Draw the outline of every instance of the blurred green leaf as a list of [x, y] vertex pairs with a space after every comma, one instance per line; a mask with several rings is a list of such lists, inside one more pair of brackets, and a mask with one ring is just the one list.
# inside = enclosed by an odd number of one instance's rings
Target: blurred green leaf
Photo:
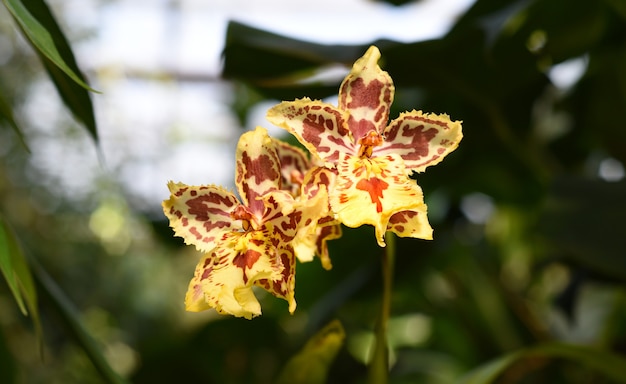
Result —
[[11, 291], [21, 311], [24, 315], [28, 315], [22, 295], [22, 291], [19, 285], [19, 278], [13, 265], [14, 263], [18, 263], [20, 259], [23, 259], [23, 255], [9, 227], [2, 217], [0, 217], [0, 268]]
[[0, 332], [0, 367], [3, 367], [0, 370], [0, 382], [5, 383], [16, 383], [16, 365], [15, 360], [7, 346], [6, 339], [3, 334], [3, 332]]
[[475, 369], [461, 378], [458, 382], [461, 384], [487, 384], [492, 382], [509, 367], [515, 362], [527, 358], [561, 358], [569, 360], [596, 371], [617, 382], [626, 383], [626, 360], [619, 356], [607, 351], [587, 346], [566, 344], [554, 342], [541, 345], [507, 354], [502, 356]]
[[322, 384], [326, 382], [328, 371], [332, 363], [343, 344], [345, 337], [344, 329], [339, 320], [334, 320], [310, 338], [301, 351], [291, 358], [284, 367], [276, 383], [279, 384]]
[[41, 286], [41, 290], [45, 297], [56, 309], [68, 331], [72, 336], [80, 347], [82, 347], [94, 366], [106, 382], [113, 384], [124, 384], [128, 382], [112, 369], [102, 352], [101, 348], [81, 323], [79, 316], [73, 304], [61, 289], [38, 262], [33, 261], [33, 272], [38, 284]]
[[22, 133], [20, 128], [17, 124], [14, 118], [12, 109], [10, 105], [4, 98], [0, 93], [0, 122], [5, 121], [8, 125], [12, 127], [19, 139], [21, 143], [27, 151], [30, 151], [25, 141]]
[[23, 252], [11, 228], [4, 218], [0, 214], [0, 269], [22, 313], [26, 316], [30, 314], [38, 338], [40, 349], [43, 345], [42, 330], [38, 308], [38, 300], [35, 285], [28, 265]]
[[223, 76], [230, 79], [235, 78], [252, 85], [264, 96], [285, 100], [303, 97], [305, 95], [311, 98], [324, 98], [337, 92], [339, 82], [332, 84], [317, 82], [304, 84], [300, 81], [313, 75], [315, 70], [330, 64], [343, 64], [350, 68], [355, 59], [362, 55], [369, 45], [328, 45], [313, 43], [276, 34], [235, 22], [230, 22], [228, 26], [225, 47], [223, 53], [224, 59]]
[[95, 91], [89, 87], [76, 62], [71, 47], [46, 3], [42, 0], [3, 0], [24, 34], [36, 50], [55, 85], [64, 103], [77, 119], [81, 122], [96, 141], [98, 137], [92, 102], [88, 91]]
[[548, 245], [549, 255], [557, 259], [566, 261], [584, 269], [596, 277], [601, 277], [626, 281], [626, 260], [623, 255], [626, 244], [623, 224], [626, 220], [626, 182], [615, 182], [569, 177], [561, 177], [554, 182], [545, 203], [543, 212], [539, 219], [538, 233], [544, 243]]

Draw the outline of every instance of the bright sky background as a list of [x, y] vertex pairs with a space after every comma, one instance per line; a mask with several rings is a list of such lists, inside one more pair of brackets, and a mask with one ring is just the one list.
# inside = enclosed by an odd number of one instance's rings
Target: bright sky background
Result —
[[[120, 0], [103, 2], [95, 0], [56, 0], [55, 9], [63, 9], [67, 35], [72, 41], [79, 64], [86, 72], [93, 86], [103, 94], [93, 95], [103, 151], [109, 171], [132, 197], [137, 208], [158, 213], [161, 201], [169, 195], [165, 184], [170, 179], [190, 184], [217, 184], [232, 187], [234, 174], [234, 148], [242, 130], [229, 108], [232, 95], [228, 83], [220, 80], [220, 59], [228, 20], [234, 20], [293, 37], [324, 43], [367, 43], [382, 37], [407, 42], [436, 38], [444, 34], [459, 16], [472, 4], [473, 0], [426, 0], [402, 7], [392, 7], [382, 3], [360, 0], [204, 0]], [[98, 184], [103, 171], [86, 137], [67, 143], [51, 133], [32, 142], [34, 167], [54, 177], [57, 190], [65, 196], [81, 196]], [[49, 96], [55, 92], [47, 79], [43, 76], [41, 81], [34, 84], [33, 95], [25, 107], [27, 116], [33, 116], [31, 123], [38, 130], [49, 132], [52, 128], [51, 122], [64, 118], [58, 100]], [[174, 81], [177, 74], [191, 75], [207, 81]], [[270, 125], [263, 121], [250, 121], [246, 128]]]

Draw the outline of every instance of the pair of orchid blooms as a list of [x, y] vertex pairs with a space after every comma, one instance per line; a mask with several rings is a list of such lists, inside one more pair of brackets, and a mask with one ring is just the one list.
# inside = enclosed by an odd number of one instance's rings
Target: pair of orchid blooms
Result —
[[341, 224], [354, 228], [366, 224], [374, 226], [377, 243], [384, 248], [384, 235], [387, 230], [401, 237], [432, 239], [432, 229], [428, 221], [422, 190], [409, 176], [439, 162], [457, 147], [462, 137], [461, 122], [451, 120], [447, 114], [426, 114], [419, 111], [405, 112], [388, 124], [389, 113], [394, 94], [392, 78], [378, 66], [380, 51], [373, 45], [355, 64], [340, 86], [338, 106], [307, 98], [281, 103], [269, 109], [267, 119], [295, 136], [310, 153], [310, 157], [301, 149], [271, 137], [261, 126], [241, 136], [236, 151], [236, 185], [239, 196], [217, 185], [190, 186], [180, 183], [168, 182], [171, 197], [163, 202], [163, 208], [175, 233], [203, 253], [187, 291], [185, 303], [187, 311], [200, 311], [213, 308], [219, 312], [249, 319], [261, 314], [261, 308], [252, 288], [257, 286], [288, 302], [290, 313], [295, 310], [295, 258], [302, 262], [310, 261], [317, 255], [325, 269], [331, 268], [326, 241], [341, 237]]

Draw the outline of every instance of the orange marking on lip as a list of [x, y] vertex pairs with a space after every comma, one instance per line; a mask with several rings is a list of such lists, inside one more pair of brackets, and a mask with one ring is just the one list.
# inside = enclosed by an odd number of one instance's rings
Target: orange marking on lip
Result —
[[383, 180], [376, 178], [372, 178], [368, 179], [362, 179], [357, 183], [356, 188], [360, 190], [367, 191], [370, 195], [371, 202], [376, 204], [376, 210], [378, 213], [382, 212], [382, 203], [380, 199], [383, 197], [383, 191], [390, 185]]

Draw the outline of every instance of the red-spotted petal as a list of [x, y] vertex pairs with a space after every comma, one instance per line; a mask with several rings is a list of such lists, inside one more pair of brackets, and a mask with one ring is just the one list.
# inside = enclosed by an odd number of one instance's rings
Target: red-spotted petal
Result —
[[311, 152], [327, 163], [334, 163], [339, 159], [342, 153], [353, 153], [355, 149], [350, 133], [347, 127], [348, 112], [337, 109], [335, 106], [317, 100], [313, 101], [308, 98], [304, 98], [291, 102], [283, 102], [269, 109], [267, 113], [267, 119], [272, 123], [290, 132]]
[[382, 70], [377, 63], [380, 58], [380, 52], [375, 46], [371, 46], [363, 56], [355, 62], [351, 71], [342, 83], [339, 93], [339, 109], [349, 111], [348, 125], [355, 142], [372, 130], [381, 133], [388, 123], [390, 106], [393, 100], [394, 92], [394, 86], [391, 78], [388, 73]]
[[282, 261], [276, 258], [277, 254], [269, 232], [265, 231], [251, 231], [243, 233], [232, 233], [219, 243], [217, 247], [203, 258], [198, 265], [189, 286], [185, 301], [186, 309], [190, 311], [198, 311], [213, 307], [220, 313], [233, 315], [239, 317], [251, 318], [261, 314], [261, 307], [252, 289], [261, 280], [278, 280], [282, 279], [284, 267]]
[[215, 242], [221, 238], [227, 233], [241, 229], [241, 221], [232, 220], [231, 214], [239, 204], [237, 198], [231, 193], [220, 187], [212, 185], [206, 186], [189, 186], [171, 181], [167, 184], [171, 194], [170, 198], [162, 203], [163, 209], [176, 235], [183, 238], [186, 244], [194, 244], [198, 250], [205, 252], [211, 251], [215, 246]]
[[312, 168], [306, 175], [302, 185], [300, 196], [300, 201], [304, 202], [309, 205], [308, 215], [303, 221], [297, 235], [293, 241], [296, 257], [302, 262], [312, 261], [315, 255], [319, 256], [323, 267], [330, 270], [331, 265], [326, 242], [329, 240], [341, 237], [341, 230], [339, 222], [334, 220], [334, 216], [330, 210], [330, 206], [328, 198], [328, 191], [333, 188], [336, 176], [335, 171], [324, 167], [316, 167]]
[[272, 139], [273, 143], [279, 157], [281, 167], [282, 183], [282, 189], [289, 191], [296, 197], [299, 193], [300, 187], [303, 181], [305, 174], [309, 171], [310, 163], [306, 153], [301, 149], [283, 141], [273, 138]]
[[258, 127], [254, 131], [246, 132], [241, 136], [237, 147], [236, 156], [236, 184], [243, 202], [256, 219], [256, 223], [260, 224], [265, 211], [265, 206], [260, 197], [272, 191], [279, 190], [281, 186], [280, 162], [272, 141], [264, 128]]
[[401, 237], [410, 237], [428, 240], [432, 240], [433, 230], [429, 223], [427, 216], [427, 207], [424, 203], [419, 206], [411, 210], [402, 211], [394, 214], [391, 217], [388, 224], [387, 230], [392, 232]]
[[397, 153], [403, 158], [406, 168], [420, 173], [427, 167], [439, 163], [449, 153], [457, 148], [462, 137], [461, 121], [451, 121], [447, 114], [425, 114], [420, 111], [413, 111], [406, 113], [402, 113], [398, 118], [391, 122], [384, 132], [385, 142], [379, 147], [374, 148], [373, 152], [375, 156], [383, 156], [389, 153]]
[[262, 279], [255, 282], [256, 285], [262, 287], [275, 296], [287, 300], [290, 314], [294, 312], [296, 308], [295, 293], [295, 261], [294, 252], [291, 244], [285, 244], [282, 246], [275, 249], [276, 254], [275, 258], [280, 264], [282, 268], [282, 273], [278, 278], [266, 279]]
[[340, 222], [349, 227], [358, 227], [364, 224], [374, 225], [377, 240], [380, 247], [385, 245], [383, 239], [390, 217], [398, 212], [414, 209], [423, 204], [423, 195], [420, 187], [406, 175], [406, 171], [401, 158], [395, 154], [390, 154], [384, 157], [370, 158], [361, 158], [346, 155], [337, 167], [337, 181], [330, 197], [331, 208]]
[[327, 216], [324, 218], [320, 219], [310, 232], [306, 232], [301, 236], [297, 236], [293, 242], [295, 252], [299, 261], [304, 262], [312, 261], [316, 255], [320, 258], [320, 261], [324, 269], [328, 270], [332, 269], [332, 264], [329, 255], [327, 241], [340, 238], [342, 234], [341, 226], [338, 221], [334, 220], [332, 216]]

